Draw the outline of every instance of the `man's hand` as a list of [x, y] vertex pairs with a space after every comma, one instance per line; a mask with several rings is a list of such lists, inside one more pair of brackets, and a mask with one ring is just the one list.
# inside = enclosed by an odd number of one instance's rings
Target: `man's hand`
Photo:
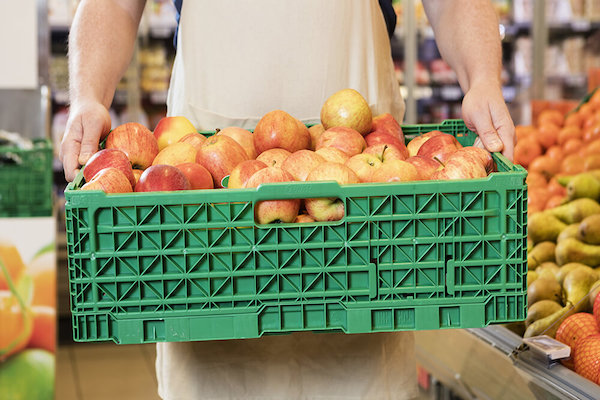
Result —
[[499, 84], [495, 83], [481, 82], [483, 83], [473, 83], [470, 87], [463, 100], [462, 107], [463, 118], [468, 128], [474, 131], [478, 134], [480, 140], [476, 140], [476, 145], [482, 144], [484, 148], [491, 152], [502, 151], [503, 155], [512, 161], [515, 142], [515, 128], [503, 97], [501, 89]]
[[111, 121], [108, 111], [105, 106], [100, 103], [93, 102], [89, 102], [80, 105], [76, 105], [71, 107], [65, 134], [63, 137], [60, 150], [60, 158], [63, 164], [66, 181], [72, 181], [78, 173], [80, 166], [85, 164], [89, 159], [98, 149], [99, 141], [110, 131]]

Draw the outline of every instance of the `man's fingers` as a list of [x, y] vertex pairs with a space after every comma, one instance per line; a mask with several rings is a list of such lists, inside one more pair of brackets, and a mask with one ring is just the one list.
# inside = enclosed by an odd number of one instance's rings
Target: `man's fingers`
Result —
[[86, 120], [82, 120], [82, 125], [84, 126], [85, 132], [82, 138], [78, 161], [80, 165], [85, 165], [85, 164], [93, 154], [97, 152], [100, 138], [106, 129], [104, 125], [104, 121], [100, 118], [94, 116]]
[[497, 131], [504, 144], [503, 155], [512, 161], [514, 154], [514, 148], [516, 139], [514, 126], [510, 123], [503, 124], [499, 127]]
[[480, 112], [471, 117], [471, 124], [486, 149], [491, 152], [501, 151], [503, 148], [503, 143], [499, 135], [494, 126], [489, 113]]
[[73, 137], [73, 131], [68, 131], [65, 135], [62, 142], [60, 152], [60, 157], [63, 163], [64, 171], [66, 180], [70, 182], [75, 178], [78, 169], [80, 165], [78, 159], [80, 151], [80, 139], [77, 137]]

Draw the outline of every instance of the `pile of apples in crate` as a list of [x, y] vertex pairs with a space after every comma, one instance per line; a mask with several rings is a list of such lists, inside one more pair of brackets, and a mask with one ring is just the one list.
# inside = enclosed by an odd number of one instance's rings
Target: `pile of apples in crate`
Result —
[[[495, 170], [495, 164], [490, 153], [480, 148], [462, 146], [453, 135], [432, 131], [413, 139], [406, 145], [401, 127], [391, 114], [373, 116], [370, 107], [361, 94], [352, 89], [344, 89], [332, 95], [321, 107], [321, 124], [308, 128], [296, 118], [281, 110], [271, 111], [262, 117], [253, 132], [237, 127], [227, 127], [208, 138], [197, 132], [193, 125], [184, 117], [167, 117], [161, 120], [153, 132], [137, 123], [126, 123], [113, 130], [107, 137], [104, 149], [96, 153], [85, 165], [83, 172], [86, 182], [81, 190], [102, 190], [107, 193], [142, 192], [225, 188], [229, 189], [254, 188], [266, 183], [297, 181], [335, 181], [341, 184], [357, 184], [367, 182], [397, 182], [481, 178]], [[330, 221], [342, 219], [344, 212], [343, 203], [338, 199], [270, 200], [258, 203], [256, 209], [257, 223]], [[301, 211], [302, 203], [307, 213]]]
[[528, 171], [527, 183], [529, 187], [528, 196], [528, 210], [530, 214], [546, 209], [550, 209], [559, 205], [564, 201], [566, 194], [565, 188], [559, 184], [558, 179], [561, 175], [572, 175], [582, 172], [600, 168], [600, 90], [597, 90], [591, 98], [577, 110], [566, 115], [556, 110], [545, 110], [540, 113], [534, 126], [516, 126], [517, 143], [514, 158], [515, 163], [524, 166]]

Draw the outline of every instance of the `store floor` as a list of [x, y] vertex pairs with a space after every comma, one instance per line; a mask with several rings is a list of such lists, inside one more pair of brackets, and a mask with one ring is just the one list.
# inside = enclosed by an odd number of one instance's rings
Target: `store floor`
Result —
[[159, 400], [154, 365], [156, 353], [155, 344], [118, 346], [110, 342], [100, 344], [72, 344], [59, 346], [57, 356], [56, 399], [65, 400], [100, 400], [110, 399], [119, 400], [123, 399], [132, 400]]

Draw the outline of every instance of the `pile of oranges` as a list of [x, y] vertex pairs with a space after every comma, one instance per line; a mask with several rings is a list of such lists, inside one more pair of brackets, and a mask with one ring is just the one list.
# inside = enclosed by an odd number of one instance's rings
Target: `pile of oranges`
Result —
[[566, 189], [558, 183], [557, 178], [564, 175], [571, 175], [595, 169], [600, 169], [600, 90], [597, 90], [585, 104], [581, 105], [579, 109], [565, 115], [557, 110], [545, 110], [540, 113], [534, 126], [516, 126], [517, 143], [514, 158], [515, 162], [528, 169], [527, 183], [529, 187], [528, 200], [528, 209], [530, 214], [547, 209], [554, 208], [562, 203], [566, 195]]

